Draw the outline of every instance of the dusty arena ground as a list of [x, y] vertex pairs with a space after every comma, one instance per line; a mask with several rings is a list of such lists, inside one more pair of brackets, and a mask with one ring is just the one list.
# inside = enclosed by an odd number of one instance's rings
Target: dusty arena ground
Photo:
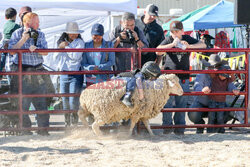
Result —
[[[38, 167], [49, 166], [60, 167], [64, 166], [75, 167], [83, 166], [94, 167], [103, 167], [107, 166], [112, 167], [165, 167], [169, 166], [174, 167], [195, 166], [200, 167], [247, 167], [250, 163], [250, 129], [244, 128], [236, 128], [233, 130], [227, 130], [225, 134], [195, 134], [195, 129], [187, 129], [184, 136], [177, 136], [173, 134], [167, 135], [163, 135], [161, 130], [154, 131], [155, 137], [150, 137], [146, 133], [128, 138], [124, 129], [117, 133], [110, 133], [103, 137], [97, 138], [92, 131], [78, 127], [79, 128], [68, 130], [65, 132], [49, 132], [52, 134], [48, 137], [35, 135], [29, 136], [0, 136], [0, 167]], [[152, 120], [158, 122], [160, 118]]]

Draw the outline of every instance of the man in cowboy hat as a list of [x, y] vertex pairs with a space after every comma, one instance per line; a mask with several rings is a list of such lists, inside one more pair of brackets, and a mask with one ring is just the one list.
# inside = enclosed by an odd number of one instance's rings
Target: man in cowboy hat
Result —
[[[210, 87], [212, 82], [212, 80], [211, 75], [207, 74], [198, 74], [194, 82], [194, 91], [202, 92], [205, 94], [209, 94], [211, 91]], [[211, 54], [213, 55], [210, 55], [208, 62], [204, 61], [203, 64], [209, 68], [207, 69], [218, 69], [223, 66], [227, 67], [227, 62], [220, 59], [219, 55], [215, 54]], [[208, 108], [209, 102], [209, 97], [205, 95], [203, 96], [195, 96], [190, 108]], [[188, 112], [188, 116], [191, 121], [195, 124], [205, 124], [204, 118], [208, 116], [208, 112]], [[230, 83], [227, 88], [229, 90], [234, 90], [235, 88], [234, 84], [232, 83]], [[203, 133], [204, 129], [205, 128], [197, 128], [196, 134], [197, 133]], [[228, 120], [224, 120], [225, 123]], [[226, 111], [225, 114], [226, 116]]]

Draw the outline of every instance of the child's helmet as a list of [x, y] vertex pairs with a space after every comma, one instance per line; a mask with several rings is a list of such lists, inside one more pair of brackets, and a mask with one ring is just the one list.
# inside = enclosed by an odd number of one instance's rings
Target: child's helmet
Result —
[[158, 65], [153, 61], [148, 61], [150, 62], [146, 62], [143, 66], [141, 70], [141, 73], [144, 74], [147, 79], [152, 77], [156, 77], [156, 78], [160, 76], [161, 75], [161, 71]]

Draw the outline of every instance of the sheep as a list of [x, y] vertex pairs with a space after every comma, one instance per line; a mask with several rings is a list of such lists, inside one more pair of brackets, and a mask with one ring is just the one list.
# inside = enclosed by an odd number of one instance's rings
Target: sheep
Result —
[[181, 96], [183, 92], [182, 88], [179, 83], [179, 78], [174, 74], [162, 74], [157, 80], [153, 81], [148, 81], [143, 83], [144, 99], [139, 101], [139, 96], [137, 88], [135, 90], [131, 99], [134, 103], [134, 107], [130, 108], [124, 105], [120, 100], [126, 91], [126, 81], [117, 79], [109, 81], [104, 82], [100, 84], [95, 84], [86, 88], [86, 89], [82, 91], [80, 98], [80, 105], [78, 113], [79, 117], [82, 122], [84, 126], [88, 126], [86, 119], [87, 116], [91, 114], [94, 116], [94, 122], [92, 125], [92, 129], [97, 136], [103, 135], [102, 134], [99, 127], [105, 124], [109, 124], [113, 122], [117, 122], [123, 119], [131, 119], [131, 123], [129, 131], [129, 134], [131, 137], [133, 129], [135, 125], [140, 119], [144, 124], [150, 135], [153, 136], [153, 133], [149, 125], [149, 121], [148, 120], [155, 117], [159, 114], [169, 98], [169, 94], [171, 93]]

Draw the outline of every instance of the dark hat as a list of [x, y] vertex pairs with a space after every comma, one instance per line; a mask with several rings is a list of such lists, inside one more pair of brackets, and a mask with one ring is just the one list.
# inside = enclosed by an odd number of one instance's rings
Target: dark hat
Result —
[[210, 67], [216, 68], [221, 67], [219, 66], [228, 64], [228, 62], [224, 60], [221, 60], [220, 56], [216, 54], [211, 54], [208, 61], [207, 61], [203, 59], [202, 62], [204, 66], [208, 67], [212, 68]]
[[[230, 70], [230, 67], [227, 65], [223, 65], [219, 67], [218, 70]], [[225, 73], [220, 73], [218, 74], [227, 78], [229, 78], [229, 74]]]
[[158, 18], [158, 7], [157, 6], [153, 4], [151, 4], [147, 5], [147, 7], [145, 9], [146, 12], [150, 15], [157, 16]]
[[211, 54], [208, 61], [210, 64], [210, 66], [214, 66], [221, 63], [221, 59], [219, 55], [215, 54]]
[[170, 24], [170, 31], [174, 31], [181, 30], [183, 29], [183, 25], [181, 21], [172, 21]]
[[102, 24], [99, 24], [97, 23], [92, 26], [91, 35], [98, 35], [103, 36], [104, 34], [104, 28]]

